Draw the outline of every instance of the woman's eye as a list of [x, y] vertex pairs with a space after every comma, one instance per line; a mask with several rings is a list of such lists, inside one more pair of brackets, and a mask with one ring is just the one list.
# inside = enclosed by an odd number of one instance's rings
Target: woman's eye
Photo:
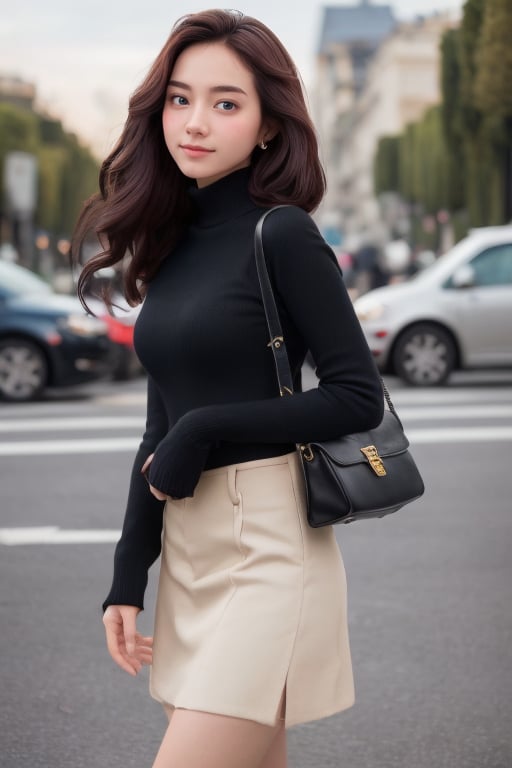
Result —
[[179, 95], [171, 95], [169, 101], [173, 104], [180, 106], [184, 106], [188, 104], [186, 97]]
[[236, 109], [236, 105], [232, 102], [228, 101], [220, 101], [216, 106], [222, 111], [232, 111]]

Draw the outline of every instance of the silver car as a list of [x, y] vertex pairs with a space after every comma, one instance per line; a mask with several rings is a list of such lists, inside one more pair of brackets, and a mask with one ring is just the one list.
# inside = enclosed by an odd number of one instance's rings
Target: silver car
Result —
[[455, 369], [512, 367], [512, 225], [475, 229], [433, 264], [408, 282], [376, 289], [355, 300], [354, 305], [370, 348], [381, 371], [395, 374], [413, 386], [435, 386], [445, 382]]

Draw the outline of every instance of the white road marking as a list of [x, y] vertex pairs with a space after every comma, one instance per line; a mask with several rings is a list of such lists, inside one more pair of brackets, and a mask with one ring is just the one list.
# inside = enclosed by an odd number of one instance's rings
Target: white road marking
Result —
[[[140, 438], [132, 437], [125, 438], [109, 438], [74, 440], [51, 440], [41, 441], [0, 443], [0, 456], [12, 456], [61, 455], [121, 452], [132, 452], [140, 445]], [[512, 441], [512, 426], [482, 426], [478, 427], [454, 427], [423, 429], [405, 429], [411, 443], [452, 443], [506, 441]]]
[[9, 420], [0, 422], [0, 432], [4, 432], [13, 433], [18, 432], [51, 431], [92, 430], [96, 430], [120, 428], [138, 428], [143, 429], [145, 422], [144, 418], [130, 417], [77, 417], [73, 418], [62, 417], [58, 418], [25, 419], [15, 420]]
[[18, 415], [25, 416], [34, 416], [40, 414], [57, 413], [64, 414], [69, 413], [73, 415], [79, 411], [88, 412], [97, 405], [113, 407], [122, 407], [141, 406], [140, 410], [144, 411], [146, 405], [147, 397], [145, 392], [117, 393], [104, 396], [100, 395], [88, 400], [80, 400], [69, 402], [55, 400], [43, 402], [39, 401], [21, 403], [23, 404], [0, 402], [0, 416], [10, 417]]
[[[142, 433], [146, 419], [138, 417], [78, 417], [72, 418], [60, 417], [54, 418], [7, 420], [0, 423], [0, 432], [15, 434], [13, 433], [48, 431], [83, 431], [138, 428]], [[404, 420], [458, 419], [485, 418], [505, 418], [512, 417], [512, 405], [501, 405], [448, 405], [422, 408], [406, 407], [400, 408], [399, 415]]]
[[94, 529], [86, 530], [62, 529], [56, 526], [47, 526], [43, 527], [0, 528], [0, 544], [10, 546], [40, 544], [64, 544], [87, 543], [105, 543], [118, 542], [120, 535], [120, 530], [106, 529]]
[[512, 426], [496, 427], [483, 427], [457, 427], [422, 429], [410, 429], [406, 428], [406, 434], [411, 444], [450, 443], [458, 443], [473, 442], [477, 444], [485, 442], [506, 441], [512, 441]]
[[512, 387], [491, 389], [447, 389], [443, 388], [430, 390], [418, 389], [398, 389], [394, 390], [391, 386], [390, 393], [392, 401], [396, 404], [426, 405], [431, 404], [465, 403], [482, 401], [499, 402], [512, 402]]
[[503, 405], [447, 405], [431, 407], [428, 406], [415, 408], [406, 406], [398, 408], [398, 413], [401, 419], [420, 420], [451, 419], [470, 419], [493, 418], [507, 418], [512, 417], [512, 405], [501, 404]]
[[106, 404], [116, 406], [146, 405], [147, 397], [146, 392], [135, 392], [131, 393], [117, 393], [110, 395], [99, 396], [94, 399], [95, 403], [103, 405]]
[[117, 438], [106, 438], [75, 440], [51, 440], [24, 442], [6, 442], [0, 443], [0, 456], [58, 455], [75, 454], [100, 453], [118, 452], [135, 450], [140, 443], [140, 437], [119, 437]]

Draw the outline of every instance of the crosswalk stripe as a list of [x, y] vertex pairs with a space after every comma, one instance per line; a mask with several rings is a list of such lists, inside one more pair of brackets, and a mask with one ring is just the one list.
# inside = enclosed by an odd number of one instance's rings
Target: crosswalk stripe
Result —
[[103, 405], [126, 406], [139, 405], [146, 406], [146, 392], [132, 392], [134, 393], [114, 394], [95, 397], [95, 403]]
[[[106, 438], [75, 440], [51, 440], [23, 442], [0, 443], [0, 456], [61, 455], [134, 451], [140, 443], [140, 438], [127, 437], [125, 438]], [[406, 429], [407, 435], [411, 443], [456, 443], [465, 442], [512, 441], [512, 426], [481, 426], [479, 427], [439, 427], [427, 429]]]
[[40, 544], [98, 543], [106, 543], [117, 542], [120, 536], [120, 530], [106, 529], [92, 529], [88, 530], [62, 529], [56, 526], [45, 526], [43, 527], [0, 528], [0, 544], [8, 546]]
[[40, 415], [45, 416], [49, 413], [63, 416], [67, 414], [74, 416], [80, 411], [88, 414], [92, 407], [99, 406], [114, 410], [120, 408], [133, 408], [144, 412], [146, 404], [146, 394], [142, 393], [122, 394], [99, 396], [91, 399], [68, 402], [61, 401], [29, 402], [21, 404], [0, 402], [0, 418], [5, 419], [31, 416], [36, 417]]
[[398, 412], [401, 419], [408, 420], [464, 419], [498, 418], [503, 419], [512, 417], [512, 405], [497, 404], [499, 405], [447, 405], [436, 407], [424, 406], [426, 407], [400, 407]]
[[41, 441], [0, 443], [0, 456], [58, 455], [96, 453], [106, 453], [120, 451], [134, 451], [140, 443], [140, 437], [126, 437], [124, 438], [106, 438], [75, 440], [47, 440]]
[[503, 426], [487, 427], [483, 426], [481, 427], [456, 427], [421, 429], [411, 429], [407, 428], [406, 433], [411, 444], [448, 443], [475, 442], [476, 443], [502, 441], [512, 441], [512, 426]]
[[[35, 432], [80, 431], [137, 428], [142, 432], [145, 422], [144, 418], [136, 417], [60, 417], [52, 418], [9, 420], [0, 423], [0, 432], [9, 433]], [[503, 418], [512, 417], [512, 405], [448, 405], [436, 407], [426, 406], [422, 408], [406, 407], [400, 408], [399, 415], [404, 420], [460, 419]]]
[[145, 423], [144, 418], [132, 417], [77, 417], [73, 418], [63, 417], [57, 418], [25, 419], [0, 422], [0, 432], [16, 433], [23, 432], [48, 431], [96, 430], [120, 428], [143, 428]]
[[391, 398], [396, 405], [440, 405], [454, 403], [461, 403], [482, 402], [489, 401], [490, 403], [503, 402], [512, 402], [512, 387], [507, 388], [493, 389], [471, 389], [467, 390], [453, 389], [435, 389], [431, 390], [415, 389], [408, 389], [390, 390]]

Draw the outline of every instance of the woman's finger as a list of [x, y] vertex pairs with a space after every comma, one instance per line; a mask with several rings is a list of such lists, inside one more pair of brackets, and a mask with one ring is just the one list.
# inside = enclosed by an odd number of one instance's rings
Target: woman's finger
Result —
[[123, 651], [121, 646], [124, 646], [124, 640], [120, 634], [111, 627], [106, 624], [106, 638], [108, 650], [112, 658], [122, 669], [131, 675], [134, 676], [138, 673], [133, 662], [134, 661], [128, 659]]
[[150, 484], [150, 490], [153, 495], [159, 500], [163, 501], [167, 499], [167, 495], [163, 493]]
[[135, 648], [134, 657], [144, 665], [150, 665], [152, 662], [153, 653], [152, 649], [153, 641], [153, 637], [144, 637], [138, 634], [137, 633], [135, 641]]
[[148, 643], [145, 641], [136, 640], [136, 647], [140, 649], [146, 649], [150, 651], [151, 651], [153, 646], [152, 643]]
[[119, 609], [122, 620], [122, 630], [124, 638], [124, 643], [127, 655], [131, 657], [134, 655], [136, 644], [136, 635], [138, 634], [136, 631], [136, 618], [138, 610], [131, 606], [121, 606]]
[[145, 474], [149, 467], [153, 459], [154, 455], [154, 453], [153, 453], [148, 456], [143, 465], [141, 469], [141, 474]]
[[168, 497], [149, 483], [148, 476], [147, 474], [155, 453], [153, 453], [148, 456], [143, 465], [141, 469], [141, 472], [145, 477], [148, 482], [150, 488], [150, 492], [159, 500], [164, 501]]

